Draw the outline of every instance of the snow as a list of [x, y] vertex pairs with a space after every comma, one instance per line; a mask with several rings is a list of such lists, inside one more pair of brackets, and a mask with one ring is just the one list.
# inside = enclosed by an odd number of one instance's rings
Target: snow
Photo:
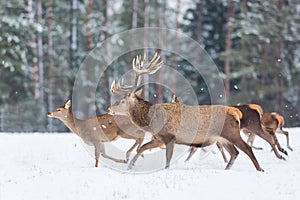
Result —
[[[200, 151], [196, 152], [189, 162], [184, 162], [188, 152], [172, 163], [170, 169], [138, 174], [127, 173], [126, 164], [113, 164], [121, 166], [122, 172], [103, 166], [110, 162], [101, 163], [99, 168], [94, 168], [94, 159], [91, 153], [75, 134], [16, 134], [0, 133], [0, 200], [40, 199], [63, 200], [92, 199], [164, 199], [168, 198], [179, 199], [243, 199], [282, 199], [287, 200], [300, 198], [300, 128], [289, 128], [290, 138], [294, 152], [290, 151], [286, 161], [278, 160], [265, 142], [258, 138], [254, 141], [256, 146], [261, 146], [265, 149], [254, 151], [257, 159], [265, 172], [257, 172], [250, 160], [245, 154], [241, 151], [231, 170], [224, 170], [225, 164], [217, 148], [203, 160], [200, 156]], [[150, 154], [146, 152], [144, 158], [140, 158], [133, 168], [139, 168]], [[120, 139], [113, 144], [133, 144], [134, 140], [126, 140]], [[279, 135], [279, 140], [285, 148], [286, 142], [284, 136]], [[111, 155], [108, 147], [107, 154]]]

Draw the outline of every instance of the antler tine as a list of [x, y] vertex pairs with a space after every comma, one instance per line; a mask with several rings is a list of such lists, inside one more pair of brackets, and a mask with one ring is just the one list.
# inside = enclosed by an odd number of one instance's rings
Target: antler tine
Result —
[[162, 61], [158, 63], [157, 63], [160, 59], [160, 57], [157, 52], [156, 52], [154, 56], [151, 60], [147, 66], [141, 65], [138, 58], [135, 64], [133, 64], [133, 69], [137, 77], [138, 76], [145, 74], [154, 74], [156, 72], [163, 66], [164, 62]]
[[160, 57], [157, 52], [155, 54], [149, 63], [149, 66], [148, 64], [147, 68], [151, 67], [152, 64], [156, 62], [160, 59]]
[[143, 60], [145, 63], [147, 59], [147, 55], [144, 51], [144, 55]]
[[112, 83], [111, 88], [111, 92], [114, 94], [122, 94], [122, 93], [118, 88], [118, 84], [116, 87], [116, 82], [115, 79]]
[[162, 60], [161, 62], [157, 64], [149, 70], [149, 74], [153, 74], [157, 72], [159, 70], [160, 70], [164, 63]]
[[114, 79], [111, 85], [111, 91], [114, 95], [115, 94], [117, 93], [116, 88], [116, 82]]
[[163, 65], [164, 63], [163, 61], [159, 62], [160, 58], [160, 57], [157, 52], [155, 54], [149, 63], [145, 66], [144, 65], [147, 59], [147, 56], [145, 52], [142, 59], [141, 55], [136, 56], [132, 61], [132, 66], [134, 73], [134, 78], [133, 85], [128, 86], [124, 85], [124, 79], [123, 79], [117, 83], [115, 82], [117, 81], [113, 81], [111, 88], [111, 92], [115, 94], [128, 94], [131, 92], [140, 84], [141, 80], [141, 75], [146, 74], [153, 74], [159, 70]]
[[[123, 85], [122, 86], [120, 82], [117, 83], [117, 85], [115, 79], [112, 83], [111, 87], [111, 91], [113, 94], [117, 94], [121, 95], [128, 94], [131, 90], [132, 89], [127, 86], [124, 87]], [[124, 83], [123, 82], [125, 81], [121, 80], [122, 84]]]

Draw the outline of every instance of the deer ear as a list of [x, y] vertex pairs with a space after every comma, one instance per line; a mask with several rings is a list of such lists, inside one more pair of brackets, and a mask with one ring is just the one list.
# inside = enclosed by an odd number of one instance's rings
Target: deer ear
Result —
[[172, 94], [171, 101], [171, 103], [175, 103], [176, 102], [176, 98], [175, 94]]
[[178, 104], [181, 100], [182, 98], [182, 97], [177, 97]]
[[71, 106], [71, 100], [69, 99], [65, 102], [64, 107], [64, 108], [69, 109]]
[[129, 95], [130, 99], [132, 99], [136, 98], [136, 96], [135, 92], [131, 92], [130, 97]]
[[135, 92], [135, 95], [139, 97], [141, 97], [142, 93], [143, 93], [143, 89], [139, 89], [139, 90]]

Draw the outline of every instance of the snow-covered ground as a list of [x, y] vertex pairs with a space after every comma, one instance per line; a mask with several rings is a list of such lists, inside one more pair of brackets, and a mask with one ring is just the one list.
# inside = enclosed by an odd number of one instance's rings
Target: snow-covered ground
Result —
[[[0, 133], [0, 200], [43, 199], [67, 200], [88, 199], [172, 199], [242, 199], [247, 200], [258, 199], [277, 199], [292, 200], [300, 198], [300, 128], [289, 128], [291, 142], [294, 152], [290, 151], [286, 161], [278, 160], [270, 150], [269, 146], [263, 141], [257, 138], [255, 142], [255, 146], [262, 146], [264, 150], [254, 152], [260, 164], [265, 172], [257, 172], [250, 160], [245, 154], [241, 152], [231, 170], [224, 170], [225, 165], [220, 154], [217, 150], [204, 159], [200, 159], [199, 150], [190, 161], [185, 164], [184, 159], [188, 152], [180, 159], [174, 162], [168, 170], [162, 170], [150, 173], [134, 174], [116, 171], [102, 165], [98, 168], [94, 168], [94, 158], [86, 149], [79, 138], [73, 134], [10, 134]], [[282, 135], [279, 139], [283, 146], [287, 146], [285, 139]], [[120, 138], [119, 143], [128, 142]], [[115, 164], [123, 166], [126, 170], [126, 164]], [[142, 164], [142, 159], [146, 159], [147, 152], [145, 158], [141, 158], [140, 165]], [[137, 161], [136, 165], [137, 169], [139, 165]], [[107, 149], [107, 154], [111, 153]]]

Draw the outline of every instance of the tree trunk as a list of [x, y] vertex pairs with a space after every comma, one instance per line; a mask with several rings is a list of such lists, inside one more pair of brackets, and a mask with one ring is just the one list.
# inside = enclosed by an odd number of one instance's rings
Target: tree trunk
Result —
[[[197, 36], [196, 41], [200, 43], [201, 44], [202, 31], [203, 17], [203, 0], [199, 0], [198, 5], [199, 3], [199, 11], [197, 23]], [[199, 57], [198, 55], [197, 57]]]
[[[31, 77], [31, 78], [33, 82], [33, 93], [35, 98], [38, 99], [39, 97], [39, 82], [38, 84], [39, 79], [38, 68], [38, 64], [37, 66], [38, 59], [36, 55], [38, 55], [37, 42], [36, 35], [32, 34], [30, 39], [29, 42], [29, 44], [33, 52], [32, 62], [31, 71], [30, 69]], [[25, 0], [25, 9], [28, 20], [32, 25], [34, 22], [35, 13], [33, 7], [33, 1], [31, 0]]]
[[[243, 60], [247, 60], [246, 55], [247, 53], [246, 49], [246, 45], [244, 35], [242, 35], [241, 42], [241, 52]], [[242, 12], [244, 16], [245, 17], [247, 13], [247, 1], [249, 0], [242, 0]], [[245, 85], [246, 77], [246, 75], [245, 75], [243, 76], [242, 77], [241, 84], [244, 85]], [[245, 61], [242, 61], [242, 70], [245, 70], [246, 68], [245, 62], [244, 64], [243, 62]]]
[[[108, 9], [107, 0], [102, 0], [102, 4], [103, 12], [102, 12], [104, 17], [103, 19], [102, 26], [104, 29], [104, 40], [105, 40], [109, 37], [108, 28], [108, 17], [107, 13]], [[104, 87], [105, 88], [109, 88], [109, 75], [108, 70], [105, 70], [103, 79]], [[107, 110], [108, 106], [110, 106], [110, 97], [109, 90], [108, 90], [104, 92], [103, 100], [104, 99], [107, 103], [107, 108], [104, 108], [104, 110]], [[108, 51], [107, 46], [104, 46], [105, 50], [105, 54], [108, 55], [109, 52]], [[105, 63], [106, 66], [109, 63]], [[109, 56], [104, 56], [107, 57]]]
[[[282, 35], [282, 31], [279, 31], [279, 36], [278, 34], [279, 40], [278, 38], [277, 53], [277, 61], [278, 69], [281, 69], [279, 72], [279, 75], [277, 79], [277, 83], [278, 91], [276, 97], [277, 102], [276, 111], [278, 112], [282, 112], [283, 100], [283, 71], [280, 66], [282, 66], [282, 60], [281, 56], [282, 50], [282, 40], [283, 36]], [[282, 24], [282, 17], [281, 19], [282, 9], [283, 4], [282, 0], [278, 0], [277, 4], [278, 14], [278, 20], [277, 20], [279, 24]]]
[[132, 3], [132, 15], [131, 24], [131, 28], [136, 28], [137, 26], [138, 9], [138, 0], [133, 0]]
[[[174, 46], [174, 53], [175, 51], [172, 62], [172, 66], [175, 70], [177, 68], [178, 64], [178, 59], [177, 52], [179, 52], [179, 44], [178, 33], [177, 33], [179, 29], [179, 20], [180, 4], [180, 0], [177, 0], [176, 3], [176, 9], [175, 26], [175, 31]], [[176, 81], [173, 74], [170, 75], [169, 79], [171, 83], [171, 87], [172, 93], [175, 93], [176, 95]]]
[[229, 77], [230, 69], [230, 54], [232, 46], [232, 37], [233, 27], [231, 23], [231, 21], [234, 15], [234, 6], [233, 2], [231, 2], [228, 4], [227, 11], [227, 22], [226, 41], [226, 54], [224, 71], [226, 76], [225, 83], [225, 93], [227, 101], [228, 102], [229, 102], [230, 96], [230, 81], [228, 75]]
[[[143, 10], [144, 16], [144, 22], [143, 27], [147, 28], [148, 26], [149, 28], [149, 18], [148, 20], [149, 13], [148, 4], [148, 0], [144, 0]], [[143, 75], [145, 85], [144, 86], [144, 95], [145, 99], [149, 99], [149, 75], [145, 75], [144, 77]], [[143, 35], [144, 39], [143, 38], [144, 42], [144, 50], [146, 46], [147, 48], [148, 40], [148, 34], [146, 30], [144, 32], [144, 37]]]
[[78, 3], [77, 0], [72, 0], [70, 1], [71, 5], [70, 4], [71, 8], [70, 10], [71, 14], [71, 18], [70, 35], [70, 64], [72, 69], [76, 68], [77, 64], [77, 61], [76, 54], [78, 46], [77, 41], [77, 6], [78, 6], [77, 3]]
[[[159, 6], [159, 0], [156, 0], [155, 3], [155, 9], [159, 12], [157, 12], [159, 16], [156, 19], [156, 27], [162, 27], [161, 22], [162, 18], [163, 20], [163, 15], [161, 15], [161, 13], [165, 13], [165, 2], [163, 2], [164, 6]], [[163, 94], [164, 96], [163, 90], [163, 86], [159, 84], [156, 84], [155, 87], [155, 92], [157, 97], [156, 102], [159, 103], [163, 103]], [[160, 81], [158, 82], [163, 82], [163, 78], [164, 78], [162, 74], [158, 72], [153, 75], [157, 78], [155, 79]], [[161, 51], [162, 50], [158, 50], [159, 55]]]
[[[49, 63], [47, 72], [48, 80], [48, 86], [49, 90], [48, 95], [48, 110], [52, 110], [54, 109], [53, 102], [53, 90], [52, 90], [54, 87], [53, 73], [52, 71], [54, 66], [53, 57], [53, 44], [52, 31], [53, 15], [52, 4], [52, 0], [49, 0], [46, 4], [46, 22], [48, 29], [48, 35], [47, 39], [48, 39], [47, 43], [48, 43], [47, 51], [48, 57], [48, 61]], [[51, 119], [49, 117], [48, 120], [48, 131], [52, 132], [53, 130], [53, 124]]]
[[92, 35], [91, 30], [91, 16], [93, 8], [93, 2], [95, 1], [91, 0], [88, 0], [87, 11], [86, 28], [85, 45], [86, 52], [87, 50], [88, 52], [91, 48], [91, 39]]
[[[43, 56], [43, 48], [42, 33], [38, 33], [37, 35], [37, 39], [38, 49], [37, 47], [38, 53], [38, 66], [39, 80], [39, 99], [42, 104], [45, 105], [44, 102], [44, 73]], [[38, 1], [37, 2], [37, 23], [42, 24], [42, 3], [40, 0]]]

